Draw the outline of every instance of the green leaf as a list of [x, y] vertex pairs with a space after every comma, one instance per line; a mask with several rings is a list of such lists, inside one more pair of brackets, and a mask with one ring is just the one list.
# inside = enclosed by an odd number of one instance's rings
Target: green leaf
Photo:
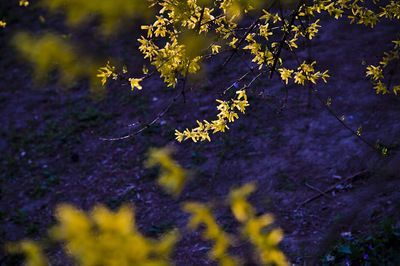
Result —
[[338, 252], [342, 253], [351, 254], [352, 254], [352, 252], [350, 248], [351, 247], [347, 245], [345, 246], [339, 246], [338, 248]]
[[147, 75], [148, 71], [147, 67], [145, 66], [147, 65], [143, 65], [143, 66], [142, 70], [145, 75]]

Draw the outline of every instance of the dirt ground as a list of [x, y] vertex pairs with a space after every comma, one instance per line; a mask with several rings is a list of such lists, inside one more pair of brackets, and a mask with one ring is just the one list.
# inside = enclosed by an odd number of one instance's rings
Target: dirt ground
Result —
[[[206, 65], [203, 76], [193, 81], [186, 95], [186, 103], [182, 98], [152, 127], [131, 139], [120, 141], [102, 141], [97, 137], [118, 137], [137, 129], [123, 126], [139, 119], [150, 122], [162, 111], [179, 91], [166, 87], [156, 75], [142, 83], [143, 90], [132, 92], [127, 84], [115, 84], [109, 87], [105, 97], [97, 101], [90, 100], [86, 82], [77, 83], [67, 91], [54, 82], [39, 86], [32, 83], [32, 70], [26, 62], [16, 60], [17, 55], [8, 43], [15, 31], [22, 30], [39, 33], [48, 25], [65, 32], [61, 17], [50, 15], [40, 8], [20, 9], [1, 4], [10, 21], [5, 29], [0, 29], [0, 127], [1, 184], [0, 199], [0, 244], [25, 238], [39, 239], [55, 221], [53, 215], [55, 207], [61, 203], [70, 203], [87, 211], [99, 203], [115, 209], [125, 202], [135, 204], [137, 223], [141, 231], [148, 236], [156, 237], [171, 228], [184, 228], [189, 216], [180, 209], [182, 203], [188, 201], [212, 202], [216, 205], [215, 218], [228, 232], [235, 233], [237, 224], [223, 202], [232, 187], [252, 181], [257, 183], [258, 189], [249, 199], [259, 213], [272, 213], [276, 219], [275, 225], [283, 229], [284, 238], [280, 246], [291, 262], [300, 265], [314, 265], [342, 233], [362, 234], [366, 232], [370, 222], [368, 213], [377, 213], [373, 222], [379, 221], [383, 216], [398, 218], [400, 211], [400, 156], [397, 152], [400, 146], [400, 97], [393, 94], [377, 95], [365, 73], [364, 59], [368, 64], [376, 64], [399, 32], [399, 22], [383, 23], [372, 30], [361, 25], [349, 24], [347, 19], [334, 20], [323, 17], [319, 34], [299, 52], [300, 58], [317, 61], [316, 68], [322, 71], [329, 69], [328, 83], [319, 83], [315, 87], [324, 99], [332, 98], [332, 108], [354, 131], [362, 125], [362, 136], [373, 145], [378, 140], [390, 149], [386, 158], [366, 145], [334, 119], [306, 86], [289, 85], [286, 108], [280, 109], [285, 95], [284, 87], [275, 74], [274, 79], [262, 78], [249, 94], [249, 108], [225, 133], [212, 135], [212, 142], [194, 143], [187, 141], [180, 144], [175, 141], [174, 130], [194, 127], [197, 120], [213, 120], [216, 114], [215, 94], [228, 86], [247, 69], [235, 56], [227, 68], [217, 71], [219, 61], [223, 62], [227, 54], [223, 55], [214, 63]], [[179, 198], [175, 199], [164, 193], [156, 184], [157, 171], [142, 167], [149, 148], [173, 145], [175, 150], [174, 158], [194, 174]], [[102, 54], [125, 62], [131, 74], [140, 71], [144, 62], [137, 50], [138, 44], [130, 45], [136, 37], [117, 38], [107, 42], [93, 37], [101, 47]], [[198, 265], [215, 264], [205, 259], [211, 243], [200, 241], [199, 231], [192, 233], [186, 232], [179, 241], [174, 258], [177, 265]], [[18, 258], [7, 256], [2, 250], [0, 257], [1, 265], [10, 265], [21, 262]], [[232, 253], [250, 257], [250, 253], [242, 245], [232, 248]], [[49, 251], [56, 264], [67, 264], [57, 251]], [[295, 65], [294, 57], [288, 55], [284, 58], [289, 65]], [[400, 82], [399, 72], [395, 72], [392, 82]], [[39, 16], [46, 16], [46, 25], [39, 23]], [[141, 34], [132, 29], [128, 36], [136, 36]], [[234, 92], [218, 98], [229, 100]], [[317, 191], [331, 189], [323, 195]], [[79, 40], [79, 32], [71, 37]]]

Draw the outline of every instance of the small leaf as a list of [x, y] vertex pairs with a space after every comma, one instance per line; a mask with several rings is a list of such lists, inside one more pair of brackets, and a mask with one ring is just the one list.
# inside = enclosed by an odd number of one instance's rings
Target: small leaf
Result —
[[332, 105], [331, 104], [331, 98], [329, 97], [326, 104], [328, 106]]
[[147, 65], [143, 65], [143, 66], [142, 70], [145, 75], [149, 74], [148, 73], [148, 70], [146, 66]]
[[360, 136], [361, 135], [362, 127], [363, 126], [359, 126], [358, 130], [357, 131], [357, 136]]
[[338, 249], [339, 252], [341, 253], [352, 254], [352, 252], [350, 248], [351, 247], [347, 245], [345, 246], [340, 246]]

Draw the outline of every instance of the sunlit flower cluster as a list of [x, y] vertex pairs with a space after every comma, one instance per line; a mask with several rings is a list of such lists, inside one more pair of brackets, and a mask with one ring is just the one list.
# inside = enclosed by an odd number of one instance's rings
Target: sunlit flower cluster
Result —
[[[371, 81], [373, 82], [374, 88], [378, 94], [380, 93], [384, 94], [389, 93], [388, 85], [381, 81], [384, 79], [383, 70], [389, 66], [393, 62], [397, 62], [400, 58], [400, 39], [396, 39], [396, 40], [391, 42], [395, 44], [393, 49], [388, 51], [389, 52], [384, 52], [384, 56], [378, 66], [369, 65], [366, 72], [366, 76], [372, 76]], [[397, 91], [400, 91], [400, 85], [393, 85], [392, 90], [397, 96]], [[400, 5], [399, 7], [399, 13], [400, 11]]]
[[118, 77], [117, 76], [117, 74], [115, 72], [115, 67], [110, 65], [108, 61], [107, 64], [105, 67], [101, 67], [99, 70], [100, 74], [99, 74], [96, 76], [102, 78], [101, 82], [103, 86], [106, 83], [107, 79], [108, 78], [112, 76], [114, 78]]
[[246, 90], [240, 90], [236, 92], [238, 98], [234, 99], [231, 99], [231, 103], [225, 101], [217, 100], [220, 104], [216, 107], [220, 112], [217, 116], [218, 119], [210, 122], [204, 120], [204, 123], [197, 121], [198, 127], [191, 130], [187, 129], [182, 132], [175, 130], [176, 139], [180, 142], [184, 140], [190, 139], [195, 142], [199, 141], [210, 140], [209, 131], [213, 131], [212, 133], [220, 132], [225, 132], [225, 129], [229, 129], [227, 124], [234, 121], [236, 119], [238, 119], [238, 115], [235, 111], [236, 109], [245, 114], [245, 108], [250, 105], [247, 100]]
[[279, 68], [278, 70], [281, 76], [281, 78], [287, 85], [289, 78], [292, 78], [292, 72], [294, 75], [294, 82], [298, 84], [304, 85], [305, 80], [308, 80], [315, 84], [317, 80], [321, 78], [324, 82], [328, 82], [325, 80], [330, 76], [327, 74], [328, 70], [322, 73], [318, 71], [319, 72], [315, 72], [314, 66], [316, 63], [315, 61], [308, 65], [305, 61], [298, 67], [297, 71], [291, 70], [284, 68]]

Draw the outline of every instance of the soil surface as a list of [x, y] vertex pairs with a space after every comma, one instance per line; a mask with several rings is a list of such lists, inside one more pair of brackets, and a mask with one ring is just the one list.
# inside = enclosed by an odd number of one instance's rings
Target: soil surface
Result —
[[[119, 141], [103, 141], [97, 137], [117, 137], [136, 131], [139, 127], [124, 127], [138, 120], [150, 123], [180, 91], [180, 82], [177, 89], [167, 88], [156, 75], [142, 82], [143, 90], [133, 92], [125, 82], [111, 82], [106, 94], [101, 100], [92, 100], [86, 82], [73, 83], [68, 90], [53, 81], [42, 86], [32, 82], [32, 70], [26, 61], [19, 61], [9, 41], [18, 29], [41, 34], [49, 27], [62, 32], [68, 31], [60, 14], [51, 14], [32, 5], [24, 9], [1, 3], [2, 13], [9, 21], [5, 29], [0, 29], [0, 89], [0, 151], [1, 159], [0, 244], [25, 238], [39, 239], [54, 222], [54, 208], [61, 203], [69, 203], [88, 211], [98, 203], [116, 209], [126, 201], [135, 205], [137, 225], [143, 233], [151, 237], [157, 237], [170, 228], [184, 228], [189, 216], [180, 209], [184, 201], [214, 202], [216, 220], [231, 233], [236, 233], [238, 224], [223, 203], [231, 187], [253, 181], [259, 189], [249, 198], [259, 213], [272, 213], [285, 235], [280, 247], [293, 264], [315, 265], [342, 233], [364, 234], [370, 223], [369, 213], [376, 213], [372, 222], [379, 221], [383, 216], [398, 217], [400, 212], [400, 156], [396, 153], [400, 146], [400, 97], [393, 94], [376, 95], [362, 62], [376, 65], [399, 31], [399, 22], [384, 22], [372, 29], [351, 23], [346, 19], [335, 20], [322, 16], [320, 31], [311, 42], [304, 42], [298, 54], [301, 60], [317, 61], [316, 68], [321, 71], [329, 70], [328, 83], [318, 83], [315, 87], [323, 99], [332, 98], [332, 110], [354, 130], [362, 125], [362, 137], [374, 145], [378, 139], [389, 149], [388, 156], [383, 157], [345, 128], [327, 111], [308, 86], [288, 85], [287, 104], [281, 108], [285, 101], [285, 87], [275, 74], [273, 79], [261, 78], [248, 94], [250, 104], [245, 114], [232, 124], [227, 132], [211, 135], [212, 142], [175, 142], [174, 130], [196, 127], [196, 120], [213, 120], [217, 112], [214, 92], [220, 92], [248, 70], [237, 56], [221, 71], [218, 66], [229, 54], [225, 53], [205, 65], [203, 74], [192, 79], [183, 100], [181, 96], [170, 110], [151, 127], [135, 137]], [[95, 26], [90, 25], [70, 37], [75, 42], [93, 41], [100, 54], [124, 62], [132, 76], [140, 76], [143, 63], [152, 68], [138, 53], [136, 39], [142, 33], [137, 29], [127, 30], [110, 41], [95, 35]], [[156, 185], [157, 171], [143, 167], [149, 147], [175, 146], [174, 159], [192, 172], [192, 177], [180, 197], [174, 199]], [[177, 265], [197, 265], [216, 264], [206, 260], [210, 243], [201, 241], [199, 231], [185, 232], [178, 244], [174, 258]], [[1, 265], [21, 263], [17, 258], [6, 255], [1, 251], [0, 256]], [[232, 253], [250, 258], [251, 254], [243, 245], [232, 248]], [[48, 253], [57, 264], [69, 264], [54, 250]], [[296, 66], [295, 58], [284, 50], [284, 64]], [[235, 92], [231, 91], [217, 99], [230, 100]], [[400, 82], [399, 72], [394, 72], [392, 82]], [[45, 16], [46, 22], [40, 22], [39, 16]]]

